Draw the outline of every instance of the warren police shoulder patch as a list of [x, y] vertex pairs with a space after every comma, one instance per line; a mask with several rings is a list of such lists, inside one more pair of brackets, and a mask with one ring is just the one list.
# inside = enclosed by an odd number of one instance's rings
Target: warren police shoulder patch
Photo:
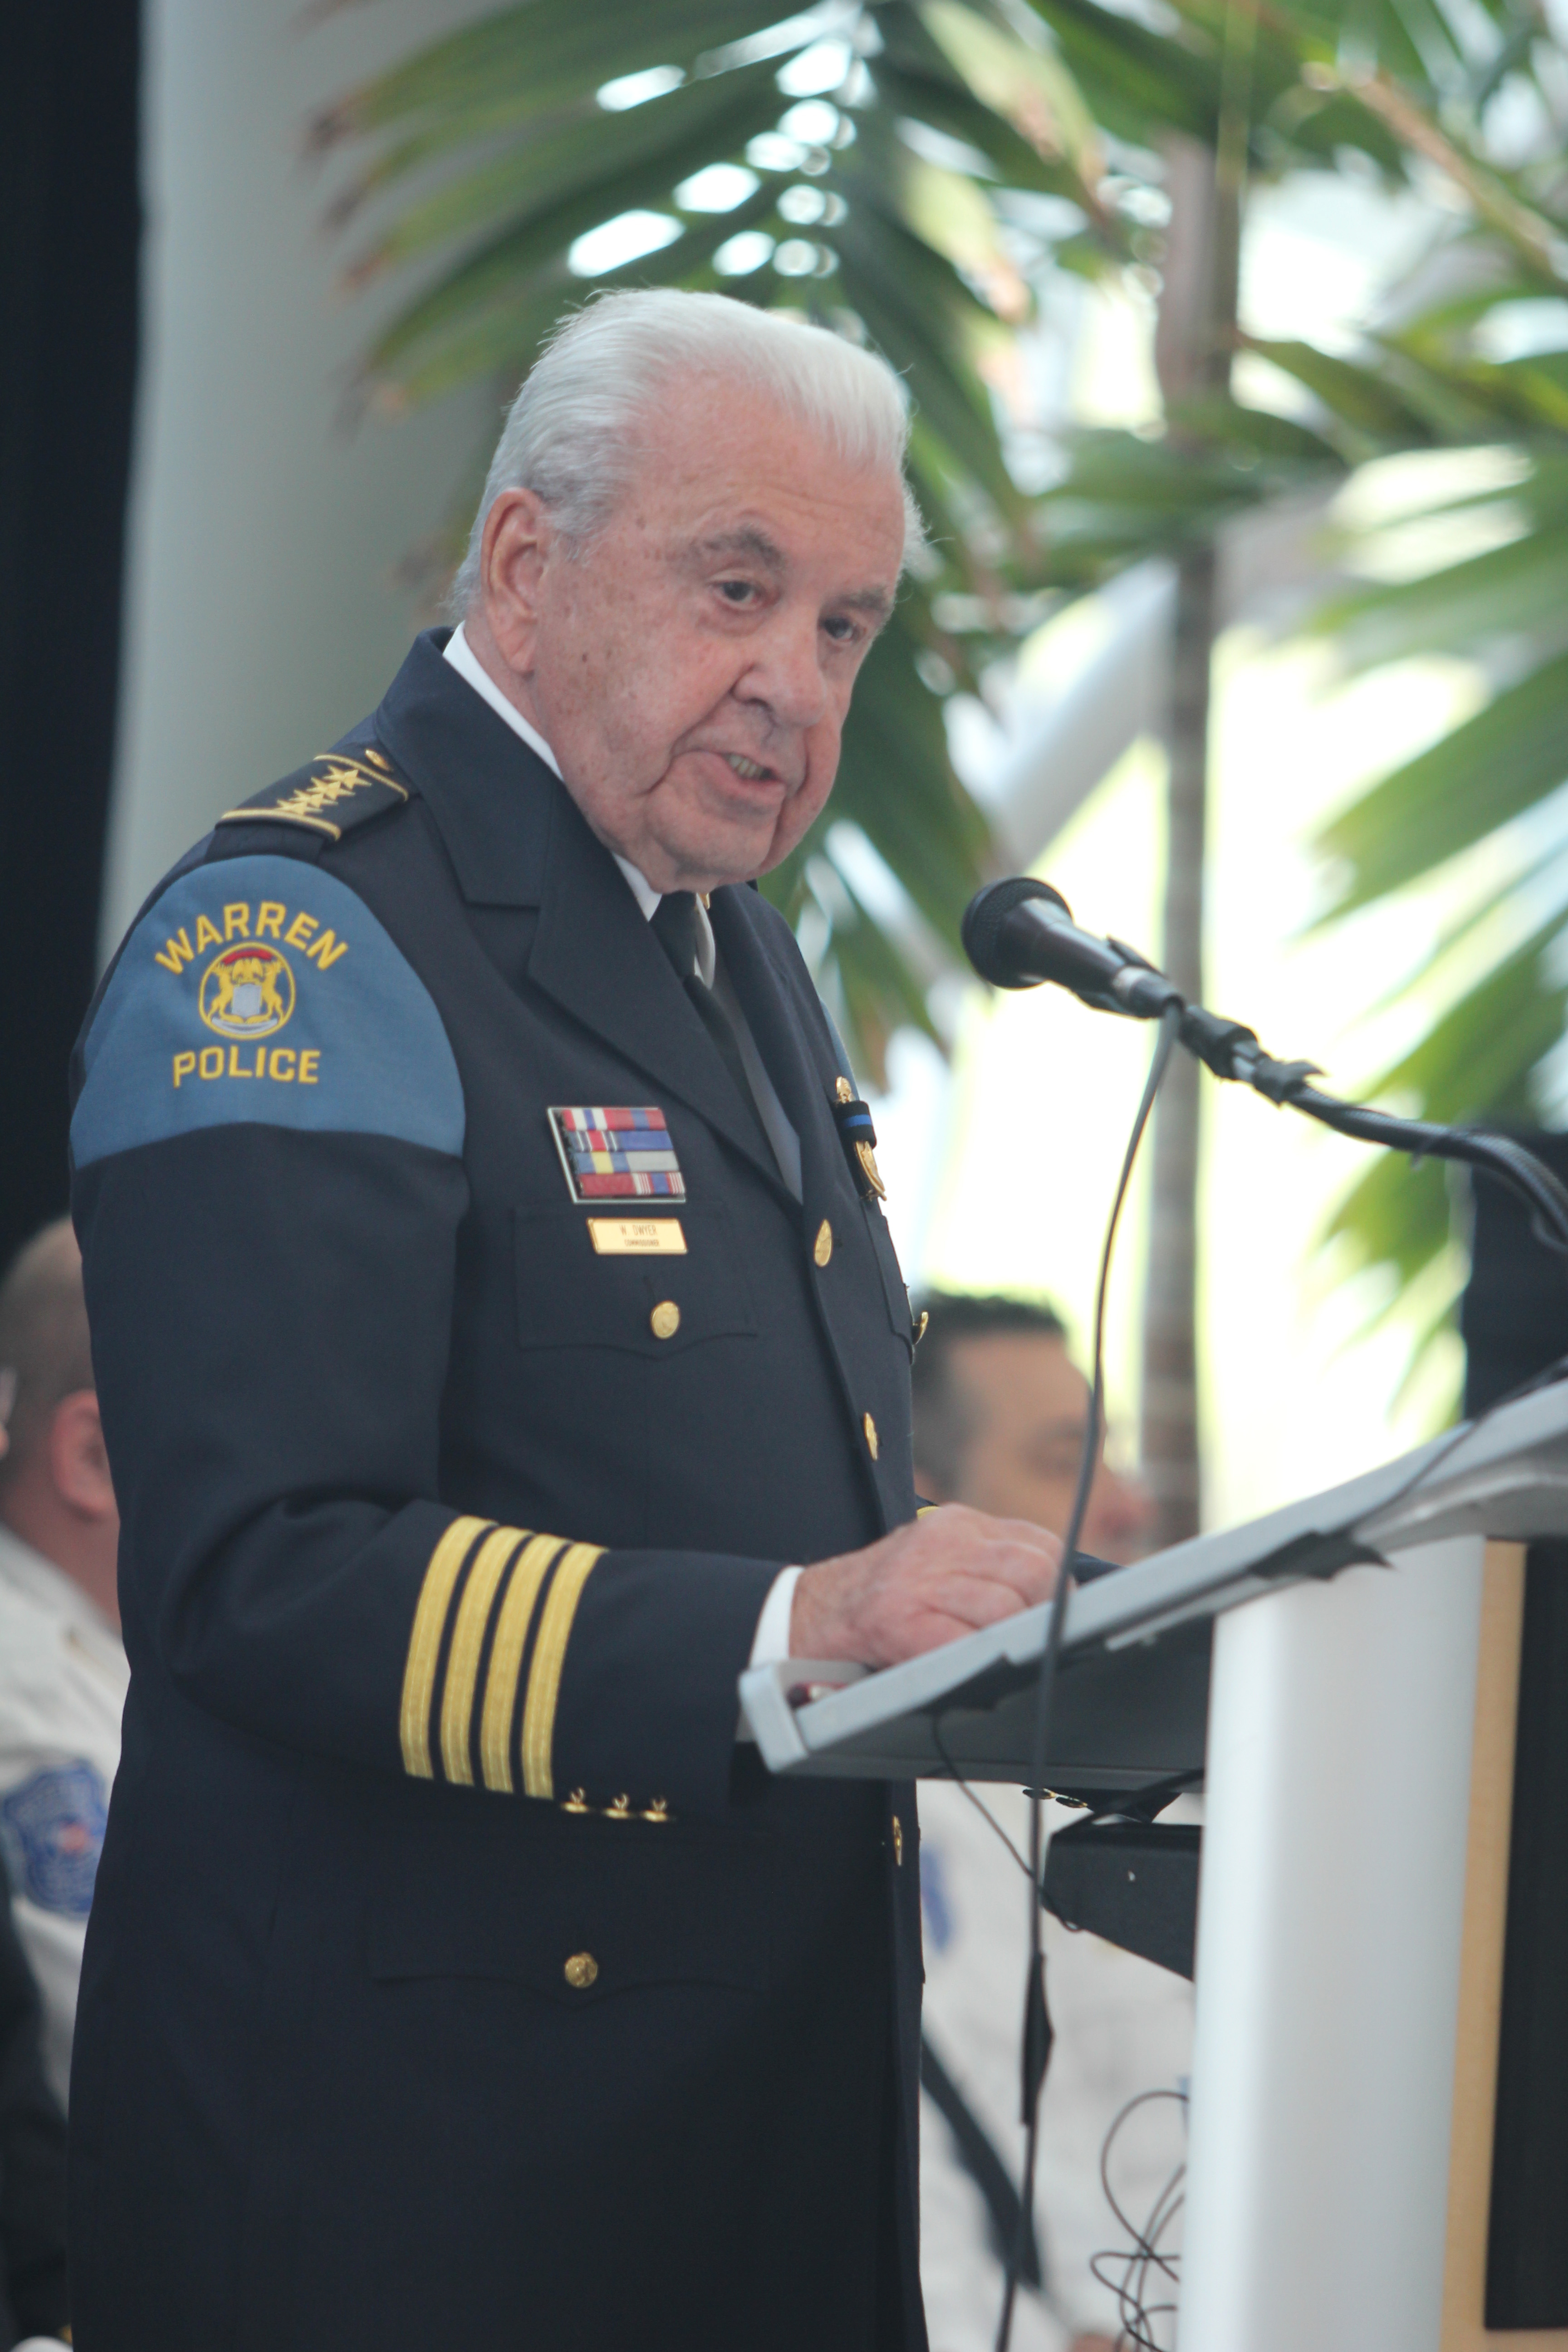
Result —
[[99, 1772], [84, 1759], [37, 1772], [0, 1799], [0, 1847], [13, 1892], [45, 1910], [85, 1919], [90, 1907], [106, 1823], [106, 1791]]
[[442, 1020], [424, 983], [362, 898], [312, 862], [263, 854], [201, 864], [179, 873], [128, 938], [83, 1045], [85, 1077], [71, 1126], [72, 1153], [79, 1169], [111, 1154], [199, 1129], [244, 1122], [321, 1131], [369, 1133], [458, 1155], [467, 1125], [461, 1083]]

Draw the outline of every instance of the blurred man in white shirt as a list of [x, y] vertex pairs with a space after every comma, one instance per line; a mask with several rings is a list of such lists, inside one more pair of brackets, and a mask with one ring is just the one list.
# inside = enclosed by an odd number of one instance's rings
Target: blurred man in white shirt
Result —
[[[1119, 2330], [1115, 2296], [1089, 2271], [1092, 2255], [1128, 2243], [1107, 2205], [1098, 2166], [1106, 2134], [1122, 2105], [1146, 2089], [1173, 2090], [1188, 2071], [1192, 1989], [1184, 1981], [1088, 1934], [1071, 1935], [1046, 1919], [1049, 1996], [1057, 2033], [1042, 2109], [1037, 2210], [1043, 2291], [1019, 2298], [1012, 2339], [1016, 2352], [1110, 2352]], [[1010, 1298], [936, 1295], [913, 1369], [914, 1450], [917, 1490], [930, 1502], [954, 1502], [1065, 1531], [1088, 1422], [1089, 1385], [1069, 1357], [1063, 1324], [1049, 1309]], [[1012, 1856], [962, 1790], [926, 1780], [921, 1791], [925, 1965], [924, 2031], [944, 2104], [964, 2103], [960, 2131], [983, 2130], [1011, 2184], [1020, 2178], [1024, 2138], [1017, 2114], [1028, 1890]], [[959, 2134], [931, 2095], [922, 2102], [921, 2266], [932, 2352], [991, 2352], [1001, 2294], [1006, 2220], [973, 2163], [960, 2155]], [[1180, 2108], [1168, 2100], [1131, 2116], [1113, 2154], [1111, 2178], [1131, 2217], [1142, 2224], [1183, 2148]], [[1120, 1565], [1140, 1553], [1150, 1507], [1136, 1485], [1110, 1469], [1101, 1455], [1079, 1548]], [[1020, 1850], [1026, 1849], [1027, 1803], [1015, 1788], [989, 1784], [975, 1791]]]
[[115, 1592], [119, 1518], [100, 1423], [78, 1247], [68, 1222], [61, 1219], [26, 1243], [0, 1283], [0, 1846], [9, 1876], [16, 1926], [43, 1996], [45, 2060], [52, 2086], [66, 2100], [81, 1952], [111, 1785], [119, 1759], [121, 1718], [128, 1679]]

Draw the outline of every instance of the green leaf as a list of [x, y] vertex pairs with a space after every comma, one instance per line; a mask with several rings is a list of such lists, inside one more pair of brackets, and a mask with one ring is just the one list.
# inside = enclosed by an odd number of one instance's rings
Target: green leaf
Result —
[[1414, 1164], [1403, 1154], [1385, 1152], [1377, 1155], [1327, 1222], [1321, 1237], [1324, 1243], [1344, 1238], [1353, 1268], [1388, 1267], [1396, 1286], [1394, 1303], [1447, 1244], [1452, 1232], [1449, 1196], [1442, 1164], [1431, 1161]]
[[1240, 337], [1241, 347], [1267, 359], [1311, 392], [1333, 415], [1377, 438], [1401, 446], [1424, 446], [1431, 436], [1427, 416], [1389, 383], [1383, 372], [1322, 352], [1301, 341]]
[[[468, 118], [477, 127], [490, 128], [492, 109], [502, 89], [517, 92], [533, 113], [589, 94], [607, 82], [662, 64], [685, 64], [703, 52], [780, 21], [771, 0], [637, 0], [637, 5], [584, 7], [579, 0], [524, 0], [526, 5], [502, 9], [419, 51], [346, 97], [317, 120], [317, 144], [386, 128], [431, 112]], [[605, 118], [607, 139], [625, 117]]]
[[1468, 653], [1513, 634], [1547, 632], [1559, 642], [1568, 623], [1568, 530], [1521, 531], [1513, 541], [1467, 561], [1414, 580], [1357, 590], [1327, 604], [1314, 617], [1314, 629], [1338, 637], [1350, 663], [1360, 668], [1423, 653]]
[[1563, 1039], [1568, 987], [1550, 981], [1546, 968], [1546, 953], [1563, 925], [1556, 914], [1462, 995], [1411, 1051], [1381, 1076], [1375, 1091], [1414, 1092], [1423, 1107], [1423, 1115], [1447, 1123], [1526, 1119], [1531, 1113], [1530, 1078], [1538, 1065]]
[[[584, 219], [589, 227], [638, 203], [669, 203], [674, 186], [698, 163], [734, 156], [755, 132], [773, 125], [780, 108], [772, 62], [686, 87], [618, 118], [619, 132], [613, 148], [606, 142], [603, 114], [579, 112], [541, 136], [511, 145], [474, 172], [447, 181], [420, 201], [410, 203], [353, 271], [356, 280], [407, 261], [439, 245], [505, 218], [514, 231], [535, 220]], [[568, 227], [552, 233], [568, 238], [582, 231]]]
[[1211, 43], [1203, 47], [1152, 31], [1134, 17], [1094, 5], [1096, 0], [1030, 0], [1030, 5], [1056, 36], [1066, 63], [1101, 127], [1133, 146], [1151, 148], [1163, 132], [1181, 132], [1212, 148], [1216, 141], [1219, 109], [1219, 54]]
[[1004, 512], [1021, 516], [1025, 507], [1004, 460], [987, 392], [966, 361], [963, 331], [966, 321], [990, 320], [955, 272], [908, 230], [879, 210], [868, 182], [854, 183], [849, 217], [836, 229], [834, 242], [841, 257], [844, 295], [890, 365], [907, 377], [920, 412], [973, 478]]
[[1560, 656], [1498, 694], [1488, 706], [1421, 754], [1391, 772], [1321, 832], [1318, 845], [1327, 855], [1348, 863], [1351, 873], [1324, 921], [1363, 907], [1432, 870], [1547, 796], [1568, 776], [1568, 656]]
[[921, 0], [921, 19], [953, 68], [979, 100], [1013, 127], [1041, 156], [1065, 158], [1087, 184], [1097, 181], [1103, 167], [1099, 132], [1078, 86], [1057, 53], [1047, 47], [1036, 49], [989, 23], [959, 0]]
[[999, 183], [1011, 187], [1084, 202], [1088, 194], [1078, 173], [1065, 161], [1046, 161], [1009, 123], [975, 99], [966, 87], [901, 70], [886, 58], [877, 58], [873, 69], [877, 91], [894, 117], [909, 117], [973, 147], [988, 160]]

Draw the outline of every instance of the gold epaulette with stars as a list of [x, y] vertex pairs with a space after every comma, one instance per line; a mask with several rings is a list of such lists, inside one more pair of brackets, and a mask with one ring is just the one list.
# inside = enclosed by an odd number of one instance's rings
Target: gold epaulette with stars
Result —
[[240, 807], [226, 812], [216, 821], [222, 824], [279, 822], [304, 826], [337, 842], [348, 831], [405, 804], [412, 796], [410, 786], [401, 781], [388, 754], [372, 743], [353, 751], [321, 753], [305, 768], [267, 788]]

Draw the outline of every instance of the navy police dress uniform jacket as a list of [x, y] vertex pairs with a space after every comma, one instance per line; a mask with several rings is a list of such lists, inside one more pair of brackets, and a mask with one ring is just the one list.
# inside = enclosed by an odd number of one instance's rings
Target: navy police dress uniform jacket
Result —
[[[920, 1908], [912, 1791], [880, 1784], [773, 1783], [737, 1733], [737, 1686], [776, 1570], [861, 1545], [912, 1516], [909, 1306], [882, 1214], [857, 1186], [832, 1114], [838, 1072], [831, 1034], [786, 925], [748, 887], [713, 894], [714, 936], [801, 1148], [803, 1202], [792, 1196], [626, 884], [558, 782], [441, 657], [439, 635], [420, 639], [373, 720], [213, 830], [149, 901], [90, 1011], [75, 1066], [74, 1192], [105, 1432], [123, 1520], [121, 1585], [132, 1683], [84, 1966], [72, 2089], [72, 2315], [81, 2352], [457, 2352], [457, 2347], [847, 2352], [922, 2347], [915, 2200]], [[661, 1110], [685, 1194], [594, 1204], [677, 1221], [684, 1252], [597, 1253], [548, 1114], [552, 1107]]]

